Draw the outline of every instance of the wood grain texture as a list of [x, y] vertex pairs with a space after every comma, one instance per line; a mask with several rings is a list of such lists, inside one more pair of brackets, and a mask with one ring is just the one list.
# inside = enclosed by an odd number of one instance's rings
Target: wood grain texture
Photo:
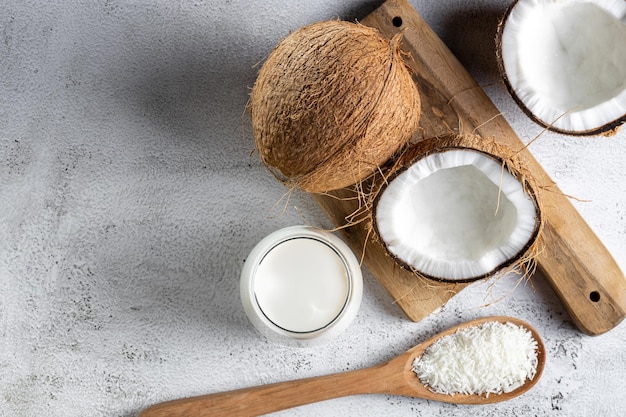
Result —
[[[385, 363], [373, 367], [335, 374], [283, 382], [231, 391], [175, 400], [157, 404], [143, 411], [138, 417], [197, 417], [220, 416], [245, 417], [258, 416], [307, 404], [356, 394], [384, 394], [409, 396], [438, 401], [463, 404], [484, 404], [505, 401], [522, 394], [532, 388], [539, 380], [545, 366], [546, 352], [542, 339], [535, 329], [527, 323], [511, 317], [496, 316], [483, 318], [463, 323], [442, 332]], [[492, 321], [511, 323], [525, 328], [530, 331], [537, 342], [537, 372], [532, 380], [527, 380], [525, 384], [508, 393], [486, 395], [464, 394], [447, 395], [433, 392], [423, 385], [412, 369], [413, 360], [422, 355], [425, 349], [441, 337], [452, 334], [462, 328], [477, 326]]]
[[[626, 280], [618, 265], [602, 243], [528, 150], [485, 93], [445, 45], [406, 0], [389, 0], [362, 21], [366, 25], [378, 28], [384, 36], [391, 38], [400, 31], [404, 33], [402, 49], [410, 54], [406, 61], [414, 72], [414, 79], [421, 94], [423, 113], [414, 140], [461, 133], [475, 133], [485, 137], [492, 137], [516, 151], [543, 189], [545, 229], [542, 238], [543, 250], [538, 260], [539, 269], [555, 290], [575, 323], [582, 331], [590, 335], [599, 335], [617, 326], [626, 316]], [[344, 236], [355, 252], [364, 255], [364, 263], [411, 320], [418, 321], [427, 316], [464, 288], [468, 284], [447, 284], [416, 278], [413, 274], [398, 267], [371, 235], [367, 223], [363, 222], [344, 229]], [[348, 189], [313, 197], [337, 227], [344, 226], [348, 218], [361, 209], [355, 190]]]

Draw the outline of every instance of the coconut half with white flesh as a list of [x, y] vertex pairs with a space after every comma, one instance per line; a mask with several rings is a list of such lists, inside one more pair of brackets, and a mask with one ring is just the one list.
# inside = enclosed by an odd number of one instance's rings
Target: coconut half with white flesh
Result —
[[498, 63], [502, 77], [511, 95], [529, 117], [550, 130], [571, 135], [609, 135], [626, 122], [626, 0], [517, 0], [508, 9], [498, 29], [497, 38]]
[[[531, 182], [511, 152], [491, 141], [471, 136], [425, 142], [422, 149], [432, 148], [420, 154], [412, 162], [399, 169], [382, 187], [374, 201], [373, 216], [374, 229], [380, 241], [399, 265], [421, 276], [442, 281], [466, 282], [484, 278], [528, 262], [541, 227], [541, 216], [535, 190], [531, 186]], [[475, 146], [478, 142], [489, 143], [490, 152]]]

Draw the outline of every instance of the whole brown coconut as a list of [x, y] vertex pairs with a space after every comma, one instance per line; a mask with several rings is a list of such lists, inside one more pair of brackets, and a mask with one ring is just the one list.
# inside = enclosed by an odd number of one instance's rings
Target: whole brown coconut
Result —
[[298, 187], [308, 192], [317, 193], [345, 187], [359, 182], [377, 169], [408, 142], [417, 128], [420, 114], [420, 100], [417, 88], [401, 56], [399, 35], [390, 41], [382, 37], [377, 30], [357, 24], [341, 21], [327, 21], [306, 26], [288, 36], [276, 47], [262, 67], [251, 94], [250, 109], [254, 138], [263, 163], [281, 180], [291, 187]]

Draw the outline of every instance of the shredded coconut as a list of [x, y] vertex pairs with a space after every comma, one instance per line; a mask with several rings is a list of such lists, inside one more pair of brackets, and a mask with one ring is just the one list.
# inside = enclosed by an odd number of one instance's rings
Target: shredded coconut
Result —
[[458, 330], [453, 334], [443, 337], [425, 350], [422, 356], [415, 359], [412, 368], [424, 385], [434, 392], [450, 395], [459, 394], [472, 394], [485, 395], [511, 392], [535, 376], [538, 362], [537, 355], [537, 343], [529, 330], [511, 323], [502, 323], [494, 321]]

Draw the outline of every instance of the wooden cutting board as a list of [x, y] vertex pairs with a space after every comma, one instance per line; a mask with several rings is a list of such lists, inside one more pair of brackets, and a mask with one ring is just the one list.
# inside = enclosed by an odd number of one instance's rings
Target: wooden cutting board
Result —
[[[420, 126], [415, 136], [415, 141], [458, 133], [474, 133], [486, 137], [491, 137], [515, 150], [519, 150], [521, 158], [547, 192], [543, 192], [545, 226], [542, 238], [543, 250], [538, 260], [539, 269], [555, 290], [578, 327], [584, 332], [591, 335], [601, 334], [617, 326], [626, 316], [626, 280], [619, 267], [605, 247], [527, 149], [487, 96], [451, 52], [406, 0], [389, 0], [365, 18], [361, 23], [379, 29], [383, 36], [390, 38], [400, 31], [404, 32], [402, 49], [410, 54], [406, 61], [414, 72], [414, 79], [421, 93], [422, 107]], [[447, 284], [419, 278], [396, 265], [383, 248], [368, 232], [367, 223], [363, 222], [342, 230], [344, 237], [357, 254], [363, 254], [364, 263], [411, 320], [419, 321], [444, 304], [469, 284]], [[318, 195], [313, 197], [337, 227], [345, 226], [347, 218], [360, 209], [354, 190], [335, 191], [329, 196]]]

